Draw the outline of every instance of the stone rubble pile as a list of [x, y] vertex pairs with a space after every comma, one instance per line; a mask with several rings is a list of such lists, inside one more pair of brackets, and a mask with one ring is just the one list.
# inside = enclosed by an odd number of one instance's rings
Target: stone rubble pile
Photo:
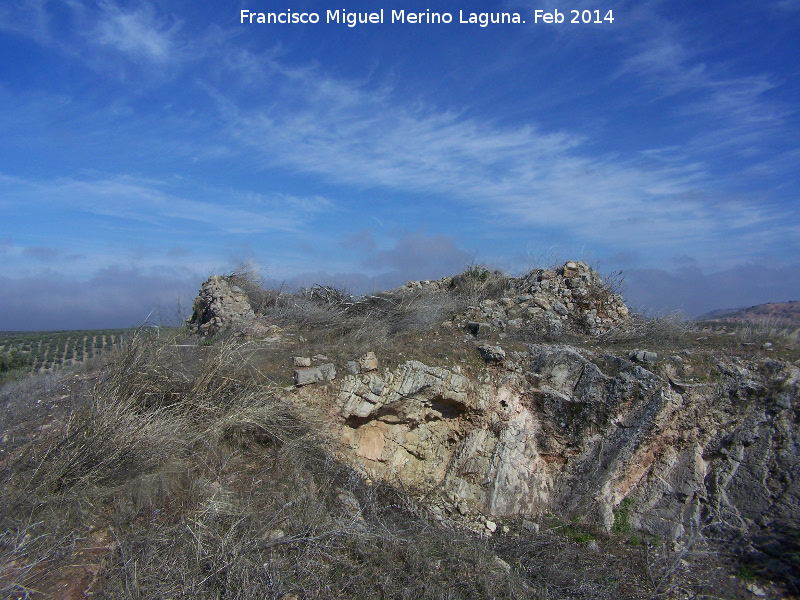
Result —
[[199, 333], [204, 335], [216, 333], [230, 323], [249, 320], [255, 317], [248, 299], [242, 290], [236, 286], [231, 286], [227, 278], [222, 276], [212, 275], [202, 286], [193, 304], [193, 313], [189, 320], [189, 325]]
[[257, 317], [251, 307], [250, 301], [244, 291], [240, 287], [231, 284], [230, 278], [224, 276], [212, 275], [202, 286], [193, 304], [193, 313], [187, 321], [191, 329], [202, 335], [213, 335], [225, 330], [229, 330], [251, 337], [257, 337], [264, 336], [271, 332], [272, 328]]
[[610, 291], [597, 272], [583, 262], [568, 261], [564, 266], [556, 270], [538, 269], [521, 278], [511, 281], [511, 287], [523, 290], [518, 295], [483, 300], [479, 306], [470, 308], [459, 322], [471, 333], [477, 336], [494, 331], [513, 330], [531, 326], [551, 335], [559, 335], [568, 328], [599, 336], [628, 318], [629, 312], [621, 296]]
[[[599, 335], [615, 327], [628, 318], [628, 310], [621, 296], [610, 291], [599, 274], [582, 261], [569, 261], [557, 269], [537, 269], [520, 278], [508, 278], [505, 295], [499, 298], [487, 298], [454, 318], [454, 322], [478, 338], [490, 333], [526, 328], [556, 336], [568, 331]], [[211, 276], [202, 286], [194, 304], [194, 311], [189, 323], [194, 330], [204, 335], [214, 334], [224, 329], [230, 329], [251, 337], [256, 337], [268, 332], [267, 326], [253, 310], [245, 292], [224, 276]], [[409, 281], [403, 286], [388, 293], [390, 297], [395, 295], [443, 293], [453, 289], [457, 278], [446, 277], [435, 281]]]

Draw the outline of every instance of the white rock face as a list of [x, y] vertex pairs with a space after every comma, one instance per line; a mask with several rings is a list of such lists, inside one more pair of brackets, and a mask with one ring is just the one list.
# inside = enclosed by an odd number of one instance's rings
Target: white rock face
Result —
[[796, 366], [773, 360], [717, 364], [714, 383], [686, 388], [625, 359], [608, 355], [591, 355], [565, 345], [531, 345], [526, 358], [485, 365], [485, 373], [467, 377], [459, 368], [432, 367], [413, 360], [390, 369], [343, 377], [336, 394], [317, 397], [335, 413], [345, 457], [372, 478], [398, 479], [409, 488], [438, 494], [444, 507], [458, 514], [477, 512], [496, 517], [515, 515], [535, 516], [547, 511], [580, 517], [610, 530], [622, 509], [632, 526], [676, 541], [692, 533], [739, 536], [752, 540], [752, 552], [790, 554], [800, 523], [800, 489], [791, 474], [800, 468], [797, 416], [800, 377]]

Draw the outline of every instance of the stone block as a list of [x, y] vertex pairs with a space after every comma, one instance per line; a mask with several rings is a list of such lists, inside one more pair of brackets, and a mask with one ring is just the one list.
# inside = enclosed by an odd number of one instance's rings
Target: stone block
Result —
[[374, 351], [368, 352], [359, 359], [358, 364], [359, 370], [363, 373], [378, 370], [378, 361]]
[[491, 325], [487, 323], [483, 322], [477, 322], [469, 321], [466, 325], [466, 330], [472, 335], [477, 337], [483, 335], [489, 334], [492, 330]]
[[295, 385], [300, 386], [335, 379], [336, 375], [336, 371], [335, 367], [331, 362], [317, 367], [298, 368], [294, 370], [294, 379]]
[[504, 350], [500, 346], [488, 345], [481, 345], [477, 347], [483, 359], [488, 362], [502, 362], [505, 358], [506, 355]]

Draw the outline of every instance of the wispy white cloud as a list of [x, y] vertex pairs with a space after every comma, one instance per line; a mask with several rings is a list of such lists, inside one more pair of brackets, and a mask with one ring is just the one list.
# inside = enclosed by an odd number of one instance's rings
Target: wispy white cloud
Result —
[[[167, 79], [187, 64], [199, 61], [209, 53], [213, 53], [230, 35], [213, 26], [202, 36], [189, 36], [183, 30], [183, 20], [151, 2], [139, 2], [131, 7], [115, 0], [17, 0], [0, 5], [0, 30], [27, 39], [76, 63], [82, 63], [95, 71], [101, 71], [118, 79], [130, 79], [131, 66], [144, 71], [135, 79], [140, 83]], [[147, 69], [155, 64], [160, 70]]]
[[287, 231], [298, 231], [307, 225], [307, 220], [320, 212], [332, 210], [334, 204], [322, 196], [298, 197], [280, 193], [269, 195], [233, 190], [206, 190], [216, 197], [212, 200], [204, 201], [185, 198], [173, 188], [174, 184], [158, 180], [121, 176], [93, 179], [64, 179], [40, 182], [0, 174], [0, 205], [10, 212], [20, 209], [50, 211], [68, 210], [147, 224], [155, 224], [167, 221], [174, 227], [179, 222], [205, 224], [222, 233], [254, 233], [278, 230]]
[[101, 44], [111, 46], [135, 59], [143, 59], [159, 63], [168, 62], [176, 51], [176, 35], [180, 28], [180, 23], [169, 23], [164, 19], [157, 16], [153, 7], [148, 4], [141, 4], [134, 10], [124, 10], [110, 2], [100, 3], [102, 13], [95, 32], [95, 41]]
[[0, 31], [8, 32], [20, 36], [32, 39], [43, 45], [49, 45], [52, 41], [50, 29], [50, 15], [46, 8], [47, 0], [19, 0], [15, 2], [4, 3], [0, 8]]
[[[732, 256], [743, 250], [725, 240], [740, 223], [779, 224], [782, 216], [774, 209], [752, 201], [721, 207], [708, 199], [724, 195], [724, 183], [713, 182], [706, 159], [713, 148], [731, 147], [754, 152], [768, 129], [778, 130], [786, 112], [764, 99], [777, 85], [768, 74], [732, 77], [699, 61], [678, 32], [657, 15], [658, 1], [637, 7], [615, 1], [635, 16], [638, 28], [661, 33], [647, 38], [618, 70], [617, 77], [635, 77], [664, 98], [687, 96], [671, 110], [680, 119], [703, 119], [710, 125], [695, 133], [680, 152], [656, 147], [640, 156], [597, 153], [603, 141], [571, 130], [545, 131], [534, 121], [518, 126], [502, 125], [500, 120], [466, 117], [468, 106], [440, 109], [426, 106], [392, 88], [369, 81], [349, 81], [331, 76], [315, 65], [287, 67], [277, 47], [255, 54], [241, 45], [227, 43], [225, 31], [215, 35], [219, 59], [211, 61], [201, 84], [216, 104], [222, 118], [217, 139], [190, 144], [194, 149], [212, 147], [226, 156], [239, 155], [247, 161], [320, 175], [324, 180], [364, 188], [379, 187], [418, 194], [433, 194], [478, 208], [497, 224], [510, 223], [556, 229], [587, 242], [643, 244], [663, 251], [676, 243], [710, 247], [720, 242]], [[81, 209], [145, 221], [160, 217], [228, 224], [226, 230], [246, 232], [261, 228], [291, 229], [297, 220], [293, 213], [270, 212], [268, 216], [251, 214], [239, 204], [229, 207], [172, 196], [164, 185], [138, 187], [134, 181], [106, 180], [101, 187], [94, 181]], [[145, 3], [132, 10], [105, 1], [95, 13], [94, 41], [116, 48], [131, 59], [168, 65], [179, 63], [193, 42], [178, 22]], [[160, 137], [186, 128], [169, 114], [158, 122]], [[78, 194], [85, 181], [61, 182], [62, 191]], [[616, 34], [634, 43], [631, 25]], [[264, 89], [270, 89], [267, 102], [255, 100]], [[133, 197], [148, 211], [129, 207]], [[786, 163], [772, 160], [763, 169]], [[176, 144], [167, 136], [160, 144]]]
[[781, 212], [753, 201], [721, 202], [725, 190], [716, 189], [704, 164], [675, 152], [665, 161], [655, 152], [627, 158], [598, 154], [589, 139], [567, 131], [543, 133], [534, 124], [512, 127], [408, 103], [383, 86], [373, 93], [366, 85], [336, 80], [313, 68], [282, 72], [277, 66], [273, 70], [274, 86], [282, 89], [282, 100], [255, 107], [238, 103], [234, 95], [215, 89], [214, 94], [230, 134], [242, 147], [251, 149], [268, 165], [279, 165], [324, 176], [328, 180], [363, 188], [384, 187], [412, 193], [441, 195], [480, 208], [489, 219], [546, 228], [558, 228], [589, 243], [643, 245], [662, 253], [677, 245], [689, 245], [702, 255], [735, 260], [754, 249], [743, 249], [729, 238], [743, 223], [780, 226]]
[[705, 155], [726, 151], [749, 158], [759, 155], [776, 153], [775, 140], [786, 139], [786, 122], [796, 112], [794, 108], [773, 99], [773, 93], [784, 83], [768, 72], [746, 73], [734, 65], [719, 61], [712, 63], [702, 59], [707, 41], [680, 31], [678, 27], [651, 11], [649, 20], [644, 26], [651, 34], [631, 44], [635, 51], [622, 62], [613, 75], [614, 79], [624, 78], [646, 90], [647, 94], [633, 94], [639, 101], [652, 103], [666, 99], [672, 103], [666, 109], [668, 116], [684, 126], [694, 125], [694, 133], [688, 137], [687, 144], [693, 152]]
[[661, 90], [661, 97], [668, 97], [686, 93], [693, 94], [685, 104], [681, 103], [678, 110], [686, 114], [710, 115], [717, 119], [725, 119], [732, 123], [741, 123], [745, 126], [761, 126], [781, 120], [789, 111], [768, 102], [765, 95], [779, 85], [770, 75], [763, 73], [750, 76], [730, 76], [725, 74], [720, 67], [714, 68], [696, 58], [681, 42], [670, 36], [662, 36], [642, 43], [638, 52], [624, 61], [616, 73], [616, 77], [632, 74], [642, 77], [646, 84]]

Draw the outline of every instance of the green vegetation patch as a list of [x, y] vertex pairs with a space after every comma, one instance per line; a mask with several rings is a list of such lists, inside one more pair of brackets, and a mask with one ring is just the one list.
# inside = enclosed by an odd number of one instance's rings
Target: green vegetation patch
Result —
[[621, 534], [630, 532], [631, 528], [629, 511], [633, 501], [629, 498], [624, 498], [614, 512], [615, 521], [612, 527], [612, 532]]
[[78, 365], [91, 358], [95, 358], [121, 346], [122, 341], [135, 330], [129, 329], [104, 329], [102, 330], [85, 330], [30, 332], [0, 332], [0, 383], [31, 374], [51, 372], [70, 366]]
[[737, 571], [737, 576], [742, 579], [747, 580], [755, 580], [755, 574], [752, 569], [746, 566], [741, 566]]

